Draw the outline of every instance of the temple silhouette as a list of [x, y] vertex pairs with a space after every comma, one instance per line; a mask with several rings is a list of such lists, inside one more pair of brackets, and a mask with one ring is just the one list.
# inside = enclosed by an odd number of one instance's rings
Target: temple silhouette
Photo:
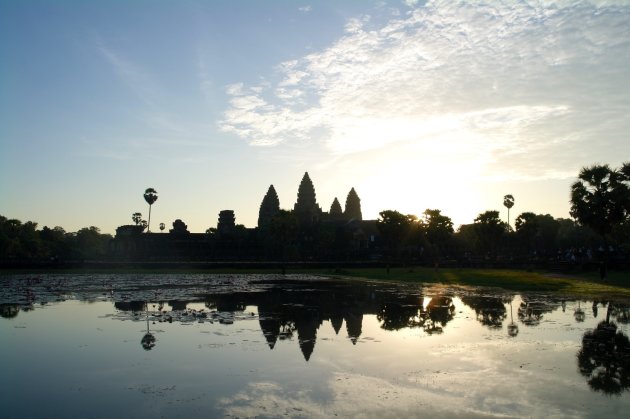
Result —
[[204, 233], [191, 233], [183, 220], [176, 219], [167, 233], [163, 231], [167, 226], [160, 224], [160, 232], [145, 232], [146, 225], [138, 221], [136, 225], [124, 225], [117, 228], [115, 237], [110, 246], [110, 254], [119, 259], [150, 261], [236, 261], [240, 260], [263, 261], [333, 261], [366, 260], [377, 258], [380, 251], [380, 237], [376, 220], [362, 220], [361, 199], [353, 187], [349, 190], [343, 210], [336, 196], [328, 212], [324, 211], [318, 203], [314, 185], [307, 171], [303, 176], [298, 188], [297, 199], [291, 210], [282, 209], [274, 186], [270, 185], [259, 206], [258, 224], [254, 229], [237, 224], [235, 211], [227, 209], [219, 212], [216, 228], [210, 228]]

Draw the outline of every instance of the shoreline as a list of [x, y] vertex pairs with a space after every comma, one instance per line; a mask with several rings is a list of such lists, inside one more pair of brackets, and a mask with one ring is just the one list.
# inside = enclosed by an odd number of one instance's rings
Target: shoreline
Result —
[[545, 292], [575, 295], [593, 296], [605, 298], [614, 297], [630, 298], [630, 271], [610, 271], [608, 279], [601, 282], [596, 273], [590, 272], [576, 274], [568, 274], [544, 271], [536, 271], [515, 269], [449, 268], [432, 268], [416, 266], [392, 267], [388, 270], [385, 265], [367, 267], [363, 265], [349, 266], [345, 264], [319, 264], [299, 263], [286, 264], [282, 269], [282, 264], [236, 263], [209, 264], [205, 263], [193, 264], [188, 262], [175, 265], [171, 263], [163, 264], [158, 268], [153, 264], [101, 264], [85, 267], [0, 269], [0, 279], [12, 276], [24, 277], [44, 275], [176, 275], [254, 275], [258, 274], [289, 275], [309, 275], [347, 280], [370, 280], [424, 284], [441, 284], [452, 286], [501, 288], [508, 291], [527, 292]]

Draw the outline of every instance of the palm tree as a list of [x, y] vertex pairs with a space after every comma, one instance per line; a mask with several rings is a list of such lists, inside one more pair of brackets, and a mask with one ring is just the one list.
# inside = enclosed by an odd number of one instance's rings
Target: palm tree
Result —
[[141, 223], [142, 219], [142, 214], [138, 212], [137, 212], [132, 215], [132, 219], [136, 225], [139, 225]]
[[164, 223], [160, 223], [159, 227], [162, 232], [163, 232], [165, 228], [165, 224]]
[[508, 232], [510, 229], [510, 220], [509, 213], [510, 215], [510, 210], [514, 205], [515, 200], [514, 199], [513, 195], [509, 194], [504, 196], [504, 200], [503, 203], [506, 208], [507, 208], [508, 212], [507, 222]]
[[152, 204], [158, 199], [157, 191], [155, 189], [151, 188], [147, 188], [144, 193], [144, 197], [145, 201], [149, 204], [149, 213], [147, 227], [147, 232], [150, 232], [150, 226], [151, 208]]
[[621, 224], [627, 219], [630, 206], [630, 163], [624, 163], [620, 169], [613, 169], [606, 165], [596, 165], [584, 168], [579, 172], [578, 180], [571, 186], [571, 216], [581, 224], [590, 227], [602, 236], [604, 241], [615, 226]]

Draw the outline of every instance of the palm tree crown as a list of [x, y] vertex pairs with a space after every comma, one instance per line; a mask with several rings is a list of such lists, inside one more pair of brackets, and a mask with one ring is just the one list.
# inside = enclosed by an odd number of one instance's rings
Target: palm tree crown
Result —
[[144, 193], [143, 195], [145, 200], [149, 205], [149, 213], [147, 227], [147, 232], [150, 232], [150, 228], [151, 208], [152, 204], [156, 202], [158, 198], [157, 191], [153, 188], [147, 188]]
[[504, 205], [508, 210], [507, 226], [509, 232], [510, 227], [509, 216], [510, 210], [514, 205], [515, 201], [513, 195], [509, 194], [508, 194], [504, 196], [504, 200], [503, 203]]

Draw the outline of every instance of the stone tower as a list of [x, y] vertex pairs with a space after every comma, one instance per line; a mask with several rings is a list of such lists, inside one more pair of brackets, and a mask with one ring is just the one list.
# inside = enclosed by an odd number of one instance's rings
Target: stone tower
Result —
[[360, 199], [354, 188], [352, 188], [348, 194], [346, 201], [344, 214], [344, 218], [350, 220], [354, 219], [355, 220], [361, 221], [362, 217]]
[[318, 221], [322, 212], [316, 201], [316, 196], [313, 184], [307, 172], [305, 172], [299, 187], [297, 201], [294, 206], [294, 211], [299, 220], [304, 221]]
[[233, 231], [235, 227], [235, 216], [233, 210], [223, 210], [219, 212], [219, 217], [217, 227], [217, 231], [220, 233], [229, 233]]
[[330, 219], [335, 220], [339, 220], [343, 218], [343, 212], [340, 204], [337, 198], [335, 197], [330, 209], [329, 213]]
[[269, 225], [274, 216], [278, 214], [280, 208], [278, 196], [275, 189], [273, 185], [270, 186], [260, 205], [258, 221], [258, 227], [263, 228]]

